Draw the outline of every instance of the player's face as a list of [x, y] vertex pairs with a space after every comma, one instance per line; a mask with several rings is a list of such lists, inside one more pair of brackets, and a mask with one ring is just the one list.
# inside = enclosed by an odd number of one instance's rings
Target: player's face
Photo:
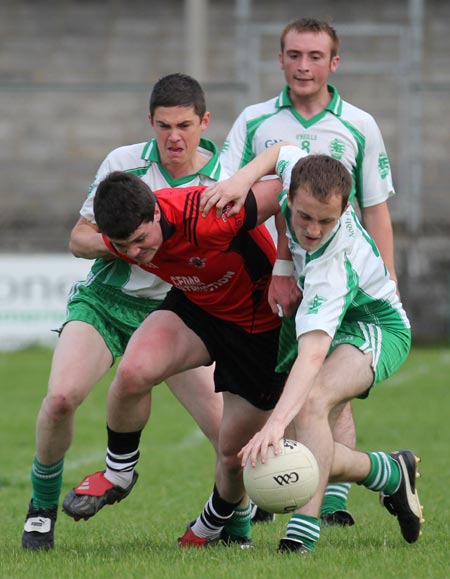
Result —
[[154, 130], [161, 162], [165, 168], [169, 170], [173, 169], [178, 170], [183, 167], [186, 167], [187, 174], [190, 174], [191, 166], [194, 162], [195, 156], [203, 131], [208, 127], [210, 115], [207, 111], [202, 119], [196, 114], [193, 107], [179, 106], [174, 107], [156, 107], [153, 118], [149, 116], [150, 122]]
[[311, 193], [300, 187], [297, 191], [294, 199], [289, 201], [289, 206], [291, 210], [291, 224], [294, 230], [299, 243], [302, 248], [310, 252], [314, 252], [328, 240], [342, 213], [342, 199], [340, 195], [331, 195], [327, 203], [322, 202], [313, 197]]
[[291, 30], [286, 36], [284, 50], [279, 55], [280, 66], [284, 73], [286, 81], [290, 89], [290, 96], [294, 105], [320, 97], [328, 92], [327, 85], [329, 74], [338, 68], [339, 56], [331, 57], [332, 39], [324, 32], [315, 33], [311, 32], [298, 32]]
[[156, 205], [154, 221], [143, 223], [125, 240], [120, 240], [110, 239], [111, 242], [118, 251], [124, 254], [128, 257], [143, 265], [150, 265], [154, 257], [161, 245], [163, 240], [160, 222], [160, 210]]

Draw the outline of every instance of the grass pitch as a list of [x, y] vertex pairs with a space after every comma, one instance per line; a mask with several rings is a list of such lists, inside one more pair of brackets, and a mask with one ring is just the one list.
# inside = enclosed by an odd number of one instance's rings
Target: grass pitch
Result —
[[[40, 403], [45, 393], [51, 358], [50, 350], [34, 348], [20, 352], [0, 354], [1, 413], [0, 480], [0, 578], [7, 578], [171, 578], [309, 578], [450, 578], [449, 526], [450, 352], [448, 348], [414, 349], [407, 362], [394, 377], [376, 387], [368, 400], [353, 403], [360, 449], [390, 451], [409, 447], [422, 458], [418, 487], [426, 521], [421, 539], [413, 546], [403, 542], [396, 519], [379, 506], [377, 494], [353, 484], [348, 505], [358, 523], [350, 529], [325, 528], [313, 556], [277, 555], [276, 550], [279, 538], [283, 535], [287, 517], [279, 515], [274, 523], [255, 526], [253, 530], [254, 550], [221, 547], [205, 550], [178, 550], [176, 539], [183, 534], [186, 523], [199, 513], [212, 488], [213, 453], [191, 419], [162, 384], [156, 391], [152, 418], [143, 435], [139, 468], [140, 478], [131, 495], [120, 504], [106, 507], [93, 519], [76, 523], [60, 511], [55, 534], [56, 549], [49, 553], [25, 553], [20, 546], [22, 528], [31, 492], [29, 473], [33, 456], [35, 420]], [[103, 468], [106, 441], [105, 414], [106, 393], [113, 374], [113, 369], [79, 409], [74, 443], [66, 458], [63, 495], [85, 475]]]

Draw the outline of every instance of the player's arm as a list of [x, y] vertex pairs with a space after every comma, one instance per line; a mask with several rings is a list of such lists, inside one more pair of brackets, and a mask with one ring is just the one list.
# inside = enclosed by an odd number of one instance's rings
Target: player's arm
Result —
[[272, 274], [272, 277], [268, 292], [268, 301], [273, 313], [277, 313], [281, 316], [289, 318], [293, 317], [301, 301], [302, 293], [298, 286], [294, 270], [294, 266], [286, 235], [286, 223], [283, 215], [279, 211], [275, 217], [275, 221], [277, 232], [277, 255]]
[[[243, 167], [232, 177], [228, 179], [217, 183], [206, 189], [203, 193], [201, 201], [200, 209], [205, 217], [215, 205], [217, 217], [221, 215], [224, 208], [230, 204], [234, 205], [227, 211], [230, 216], [238, 213], [242, 207], [248, 192], [256, 182], [266, 175], [274, 174], [279, 153], [281, 147], [290, 143], [281, 142], [276, 144], [262, 152], [249, 163]], [[267, 180], [268, 183], [273, 180]]]
[[386, 150], [380, 130], [373, 118], [369, 118], [365, 131], [367, 135], [365, 149], [365, 153], [362, 168], [362, 190], [357, 191], [358, 202], [360, 206], [363, 225], [376, 243], [392, 279], [397, 282], [397, 276], [395, 270], [394, 243], [393, 231], [388, 203], [389, 197], [394, 194], [391, 172], [389, 168], [384, 178], [380, 178], [380, 170], [379, 166], [380, 152], [383, 152], [383, 156], [387, 162]]
[[91, 222], [81, 216], [72, 230], [69, 242], [69, 249], [75, 257], [90, 259], [101, 257], [113, 257], [108, 249], [96, 224]]
[[278, 453], [278, 444], [284, 434], [286, 428], [299, 412], [304, 404], [327, 355], [331, 342], [331, 337], [322, 330], [314, 330], [302, 335], [298, 342], [298, 354], [285, 385], [281, 396], [271, 415], [264, 426], [238, 453], [243, 466], [250, 460], [251, 464], [255, 467], [259, 453], [263, 464], [266, 460], [268, 447], [273, 445], [274, 453]]
[[[256, 182], [251, 188], [257, 204], [257, 225], [260, 225], [269, 219], [270, 217], [275, 216], [275, 221], [278, 222], [282, 219], [280, 208], [278, 201], [278, 196], [282, 187], [280, 179], [269, 179], [271, 180], [260, 181]], [[279, 219], [278, 215], [281, 216]]]
[[364, 226], [375, 242], [385, 263], [391, 277], [397, 284], [397, 277], [395, 269], [394, 244], [394, 240], [392, 224], [388, 205], [386, 201], [379, 204], [368, 207], [362, 208], [362, 217]]

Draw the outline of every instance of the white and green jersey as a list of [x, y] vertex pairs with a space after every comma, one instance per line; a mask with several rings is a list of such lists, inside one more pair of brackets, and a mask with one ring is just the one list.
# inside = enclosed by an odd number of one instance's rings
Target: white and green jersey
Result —
[[[154, 139], [148, 142], [124, 146], [113, 150], [102, 163], [92, 184], [89, 189], [87, 198], [80, 211], [81, 216], [90, 222], [95, 223], [93, 207], [93, 201], [98, 184], [112, 171], [124, 171], [132, 173], [140, 177], [153, 191], [169, 187], [185, 187], [199, 185], [209, 185], [226, 177], [221, 167], [217, 148], [213, 142], [207, 139], [201, 139], [198, 151], [205, 156], [206, 163], [199, 173], [175, 179], [161, 166], [156, 140]], [[118, 259], [110, 260], [96, 259], [85, 284], [91, 283], [94, 279], [106, 285], [116, 287], [131, 296], [158, 299], [163, 299], [170, 286], [152, 274], [146, 272], [139, 267]]]
[[326, 154], [342, 162], [353, 176], [353, 188], [350, 198], [351, 203], [356, 198], [361, 208], [372, 206], [386, 201], [394, 192], [389, 162], [381, 133], [373, 117], [364, 111], [342, 100], [334, 86], [328, 85], [332, 97], [326, 108], [319, 114], [310, 119], [304, 119], [294, 108], [286, 86], [278, 97], [245, 108], [235, 122], [226, 140], [221, 153], [221, 163], [227, 174], [233, 174], [257, 155], [277, 142], [286, 141], [296, 145], [307, 154]]
[[289, 241], [297, 271], [300, 272], [299, 285], [303, 293], [303, 298], [296, 316], [296, 325], [297, 337], [312, 330], [323, 330], [333, 338], [337, 330], [343, 321], [372, 325], [379, 328], [404, 329], [410, 327], [408, 319], [396, 292], [396, 284], [390, 278], [386, 267], [374, 242], [360, 223], [350, 203], [341, 217], [332, 234], [322, 246], [313, 252], [305, 252], [299, 245], [291, 224], [291, 217], [287, 202], [287, 193], [292, 169], [295, 164], [304, 154], [296, 147], [281, 147], [277, 163], [277, 173], [282, 180], [284, 189], [279, 198], [282, 212], [286, 220]]

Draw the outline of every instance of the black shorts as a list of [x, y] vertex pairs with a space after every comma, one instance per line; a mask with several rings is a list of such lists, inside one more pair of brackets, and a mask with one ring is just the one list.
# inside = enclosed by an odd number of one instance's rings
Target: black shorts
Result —
[[157, 309], [172, 311], [202, 340], [210, 355], [212, 361], [216, 363], [214, 378], [216, 392], [226, 391], [240, 396], [259, 409], [266, 410], [273, 409], [281, 394], [286, 376], [275, 372], [277, 360], [279, 329], [261, 333], [250, 334], [236, 324], [222, 320], [209, 314], [190, 301], [180, 289], [172, 288]]

